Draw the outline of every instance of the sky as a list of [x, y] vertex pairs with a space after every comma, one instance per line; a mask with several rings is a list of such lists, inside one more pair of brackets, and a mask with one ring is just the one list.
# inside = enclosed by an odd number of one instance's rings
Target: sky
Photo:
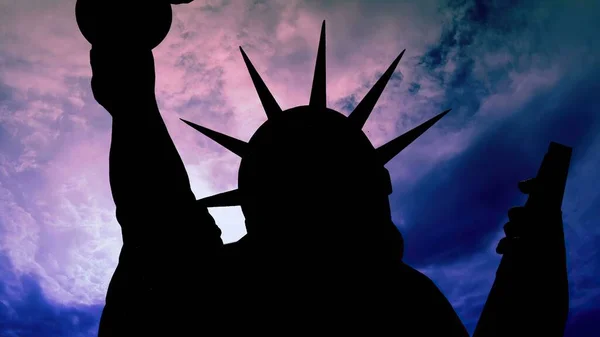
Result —
[[[472, 333], [493, 280], [500, 258], [494, 251], [510, 208], [526, 202], [516, 183], [535, 175], [551, 140], [574, 148], [563, 208], [563, 216], [568, 256], [570, 313], [566, 336], [599, 336], [600, 328], [600, 272], [598, 258], [600, 243], [600, 84], [600, 47], [595, 33], [600, 31], [600, 2], [591, 0], [504, 1], [438, 0], [298, 1], [196, 0], [190, 4], [174, 6], [173, 23], [167, 38], [155, 50], [158, 102], [165, 122], [186, 166], [197, 199], [237, 187], [238, 158], [179, 121], [180, 117], [246, 141], [266, 119], [238, 48], [242, 46], [283, 109], [308, 104], [321, 22], [327, 21], [327, 106], [348, 115], [401, 51], [407, 50], [363, 130], [376, 147], [450, 107], [454, 110], [388, 164], [394, 190], [390, 198], [393, 218], [406, 240], [405, 261], [430, 277], [448, 298], [467, 327]], [[0, 0], [0, 279], [0, 337], [48, 337], [95, 336], [107, 286], [116, 264], [122, 242], [108, 180], [111, 116], [93, 100], [90, 88], [89, 44], [80, 33], [74, 19], [75, 0]], [[246, 233], [240, 208], [211, 209], [226, 242], [236, 241]]]

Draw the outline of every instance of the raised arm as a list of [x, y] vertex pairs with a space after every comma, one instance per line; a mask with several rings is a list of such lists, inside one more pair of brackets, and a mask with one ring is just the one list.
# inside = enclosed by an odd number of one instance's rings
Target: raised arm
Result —
[[153, 206], [163, 206], [193, 200], [188, 177], [182, 162], [160, 115], [154, 92], [154, 59], [151, 51], [112, 51], [94, 47], [89, 54], [93, 72], [92, 87], [95, 98], [113, 117], [113, 124], [110, 154], [110, 181], [113, 196], [119, 215], [146, 210]]
[[123, 228], [124, 240], [158, 230], [163, 238], [167, 227], [169, 232], [193, 230], [191, 224], [170, 226], [165, 223], [158, 223], [159, 219], [170, 223], [193, 210], [200, 223], [193, 227], [203, 227], [214, 236], [219, 237], [218, 230], [207, 210], [194, 206], [195, 200], [184, 165], [160, 115], [154, 92], [155, 77], [153, 56], [151, 51], [118, 51], [93, 48], [90, 57], [93, 72], [92, 87], [95, 99], [113, 116], [112, 135], [109, 162], [111, 191], [117, 208], [117, 217]]
[[95, 99], [112, 115], [112, 137], [109, 161], [110, 183], [124, 242], [118, 266], [110, 284], [100, 330], [100, 337], [127, 335], [128, 327], [139, 326], [140, 322], [151, 317], [146, 310], [155, 311], [157, 307], [168, 307], [191, 287], [200, 285], [184, 271], [193, 265], [206, 271], [195, 270], [204, 277], [213, 269], [209, 266], [214, 263], [214, 252], [221, 246], [220, 231], [206, 208], [199, 208], [196, 204], [185, 168], [161, 117], [154, 94], [155, 75], [152, 51], [103, 49], [93, 47], [90, 57], [93, 72], [92, 87]]

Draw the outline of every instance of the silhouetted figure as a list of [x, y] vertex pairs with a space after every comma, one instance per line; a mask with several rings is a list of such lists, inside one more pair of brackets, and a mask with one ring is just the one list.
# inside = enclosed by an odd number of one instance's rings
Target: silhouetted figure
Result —
[[[112, 22], [113, 26], [130, 25], [153, 34], [128, 45], [123, 37], [107, 38], [118, 29], [99, 38], [98, 23], [89, 24], [89, 16], [103, 12], [99, 2], [79, 0], [77, 16], [82, 31], [91, 43], [92, 89], [96, 99], [114, 117], [110, 158], [110, 182], [124, 241], [118, 265], [110, 284], [99, 332], [100, 337], [125, 336], [217, 334], [238, 332], [289, 335], [299, 332], [352, 333], [375, 335], [400, 334], [407, 336], [468, 336], [467, 332], [448, 301], [431, 280], [402, 261], [403, 239], [392, 220], [388, 198], [392, 185], [385, 164], [446, 114], [448, 110], [379, 148], [374, 148], [361, 130], [402, 56], [402, 52], [348, 117], [326, 107], [325, 64], [325, 23], [322, 29], [309, 105], [282, 111], [244, 52], [241, 52], [268, 118], [247, 143], [186, 121], [190, 125], [242, 158], [237, 190], [197, 201], [191, 190], [187, 173], [160, 115], [154, 92], [154, 64], [151, 50], [166, 36], [165, 22], [156, 22], [154, 30], [143, 30], [145, 24], [131, 21], [136, 15], [124, 15]], [[246, 219], [247, 235], [237, 242], [223, 245], [220, 232], [206, 207], [240, 205]], [[170, 7], [152, 2], [140, 6], [138, 16], [151, 15], [157, 20], [170, 20]], [[117, 9], [134, 14], [134, 6]], [[114, 8], [103, 14], [110, 16]]]

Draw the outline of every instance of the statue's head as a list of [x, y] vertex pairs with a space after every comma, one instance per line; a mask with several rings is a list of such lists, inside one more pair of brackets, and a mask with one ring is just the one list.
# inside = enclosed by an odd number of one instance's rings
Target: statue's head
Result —
[[399, 235], [392, 223], [388, 197], [392, 190], [390, 176], [384, 165], [447, 113], [446, 111], [403, 135], [378, 148], [374, 147], [362, 130], [365, 123], [404, 52], [399, 55], [371, 90], [348, 117], [326, 107], [325, 64], [325, 26], [323, 22], [315, 72], [309, 104], [282, 111], [244, 52], [242, 54], [267, 115], [268, 119], [246, 143], [186, 121], [191, 126], [241, 157], [237, 189], [200, 200], [208, 207], [240, 205], [245, 216], [248, 234], [263, 238], [305, 238], [331, 240], [367, 240], [371, 238]]
[[[376, 151], [362, 131], [354, 126], [348, 118], [334, 110], [309, 105], [296, 107], [273, 116], [258, 129], [248, 143], [248, 151], [242, 158], [239, 174], [238, 188], [242, 210], [249, 221], [248, 231], [267, 231], [271, 233], [284, 232], [289, 224], [296, 222], [302, 225], [307, 232], [324, 234], [331, 229], [321, 223], [343, 222], [347, 219], [372, 218], [379, 215], [390, 217], [387, 198], [392, 189], [389, 176], [384, 166], [377, 162]], [[256, 228], [252, 228], [253, 219], [260, 219]], [[261, 225], [266, 222], [273, 226]], [[352, 225], [346, 222], [345, 228]]]

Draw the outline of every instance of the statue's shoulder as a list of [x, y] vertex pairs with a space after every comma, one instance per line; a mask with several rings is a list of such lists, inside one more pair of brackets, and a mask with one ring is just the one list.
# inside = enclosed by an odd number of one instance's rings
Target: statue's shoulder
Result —
[[223, 245], [223, 250], [226, 255], [238, 254], [242, 252], [244, 249], [245, 243], [244, 245], [243, 238], [238, 241], [228, 243]]
[[449, 301], [436, 284], [426, 275], [420, 271], [404, 263], [399, 266], [400, 272], [400, 278], [402, 281], [403, 297], [407, 311], [413, 316], [411, 320], [419, 325], [423, 324], [427, 321], [436, 321], [437, 325], [431, 325], [427, 328], [432, 330], [428, 335], [438, 335], [442, 333], [446, 336], [468, 336], [467, 331]]
[[446, 302], [446, 298], [435, 283], [426, 275], [420, 271], [402, 262], [399, 266], [399, 271], [398, 276], [402, 283], [403, 287], [407, 293], [406, 295], [410, 297], [414, 297], [415, 303], [420, 305], [426, 303], [426, 307], [437, 306]]
[[246, 236], [244, 236], [239, 240], [235, 242], [228, 243], [223, 245], [223, 252], [222, 256], [225, 261], [224, 261], [227, 265], [239, 267], [245, 263], [244, 261], [248, 259], [252, 250]]
[[243, 291], [246, 287], [239, 287], [243, 284], [246, 285], [252, 282], [253, 278], [258, 275], [252, 270], [254, 265], [252, 262], [253, 251], [246, 239], [243, 238], [238, 241], [223, 245], [220, 263], [222, 281], [222, 285], [229, 289], [227, 296], [233, 301], [237, 303], [240, 299], [244, 297]]

